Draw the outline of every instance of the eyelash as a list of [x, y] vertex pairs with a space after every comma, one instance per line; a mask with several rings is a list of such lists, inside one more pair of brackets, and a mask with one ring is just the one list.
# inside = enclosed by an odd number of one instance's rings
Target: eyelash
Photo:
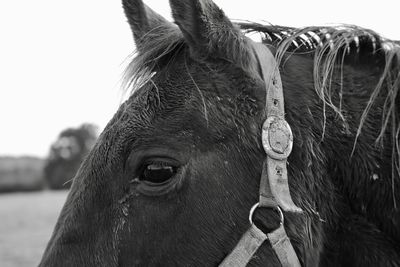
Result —
[[[146, 182], [156, 185], [160, 185], [166, 183], [172, 179], [178, 172], [179, 168], [175, 165], [165, 161], [155, 160], [151, 160], [143, 163], [139, 169], [137, 173], [137, 178], [138, 176], [139, 181]], [[151, 166], [156, 167], [152, 169], [148, 167]]]

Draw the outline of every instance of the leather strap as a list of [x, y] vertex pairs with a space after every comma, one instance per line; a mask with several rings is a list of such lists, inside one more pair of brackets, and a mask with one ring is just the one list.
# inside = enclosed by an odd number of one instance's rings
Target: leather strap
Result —
[[[252, 209], [250, 213], [250, 218], [251, 226], [245, 233], [240, 240], [237, 245], [219, 266], [225, 267], [230, 266], [245, 267], [255, 253], [265, 240], [269, 240], [272, 248], [283, 267], [301, 267], [301, 264], [289, 239], [284, 228], [283, 220], [284, 216], [280, 208], [287, 212], [294, 212], [301, 213], [302, 209], [296, 206], [291, 197], [288, 183], [287, 168], [287, 158], [291, 152], [293, 140], [292, 133], [290, 127], [284, 119], [284, 111], [283, 90], [278, 67], [274, 57], [267, 47], [262, 44], [252, 42], [256, 57], [259, 63], [260, 74], [266, 85], [266, 108], [265, 110], [267, 118], [262, 127], [262, 143], [267, 155], [264, 163], [260, 182], [259, 197], [259, 202]], [[281, 224], [277, 229], [267, 234], [264, 233], [252, 223], [252, 214], [257, 207], [273, 208], [279, 210], [281, 214]]]
[[[253, 45], [260, 67], [263, 79], [266, 85], [266, 114], [267, 118], [262, 127], [262, 142], [266, 155], [266, 160], [264, 161], [260, 183], [259, 194], [259, 207], [275, 208], [279, 207], [286, 212], [302, 213], [302, 209], [296, 206], [291, 198], [288, 181], [287, 168], [287, 158], [291, 152], [293, 144], [293, 136], [289, 125], [285, 119], [283, 89], [278, 66], [276, 61], [270, 50], [264, 44], [255, 43]], [[280, 227], [267, 235], [273, 249], [283, 267], [300, 267], [301, 264], [287, 235], [282, 220]]]
[[255, 253], [265, 240], [269, 240], [274, 251], [282, 266], [283, 267], [301, 267], [300, 263], [295, 252], [285, 231], [283, 224], [271, 233], [265, 234], [253, 224], [252, 224], [242, 237], [236, 246], [218, 267], [244, 267], [248, 264]]
[[259, 63], [261, 69], [262, 77], [266, 84], [266, 113], [267, 119], [264, 124], [262, 130], [262, 142], [267, 155], [266, 161], [264, 163], [260, 184], [260, 207], [269, 207], [273, 208], [277, 206], [281, 207], [284, 211], [297, 212], [302, 212], [302, 210], [294, 204], [290, 194], [287, 175], [287, 158], [291, 152], [293, 140], [292, 133], [289, 126], [284, 118], [284, 101], [282, 84], [276, 60], [268, 48], [258, 42], [253, 44]]
[[263, 168], [262, 173], [260, 184], [260, 200], [259, 198], [260, 207], [267, 207], [272, 208], [277, 206], [281, 207], [283, 211], [290, 212], [301, 213], [302, 209], [298, 207], [294, 204], [289, 191], [287, 171], [286, 164], [286, 160], [277, 160], [270, 157], [267, 157], [263, 164]]
[[279, 228], [268, 234], [267, 235], [271, 245], [282, 266], [283, 267], [302, 267], [292, 245], [287, 235], [282, 223]]
[[252, 224], [249, 229], [245, 232], [236, 246], [231, 252], [218, 267], [245, 267], [251, 259], [254, 254], [262, 244], [267, 238], [267, 235], [265, 234], [253, 224]]

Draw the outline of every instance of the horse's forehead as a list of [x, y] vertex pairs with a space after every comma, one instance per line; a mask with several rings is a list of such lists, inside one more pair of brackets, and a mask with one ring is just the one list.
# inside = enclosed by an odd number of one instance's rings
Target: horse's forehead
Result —
[[171, 127], [166, 123], [169, 121], [174, 124], [176, 124], [184, 118], [193, 107], [188, 104], [192, 99], [189, 85], [185, 84], [184, 79], [176, 77], [176, 79], [181, 79], [180, 81], [173, 78], [167, 79], [158, 77], [154, 77], [147, 82], [133, 93], [120, 107], [115, 120], [118, 123], [129, 129], [137, 131], [139, 133], [149, 129], [149, 130], [153, 129], [153, 126], [164, 124], [166, 128]]
[[[153, 73], [152, 76], [148, 78], [146, 82], [133, 92], [131, 96], [125, 103], [125, 111], [136, 114], [157, 113], [163, 113], [163, 111], [169, 111], [172, 109], [194, 108], [191, 106], [187, 106], [188, 102], [200, 96], [198, 93], [199, 90], [205, 90], [209, 81], [207, 81], [203, 74], [195, 71], [200, 69], [196, 63], [185, 61], [181, 58], [176, 60], [166, 68]], [[201, 84], [201, 88], [199, 88], [199, 84]], [[193, 92], [197, 90], [197, 94]]]
[[120, 131], [129, 132], [135, 138], [144, 142], [154, 135], [166, 136], [170, 135], [176, 137], [181, 134], [201, 137], [201, 140], [218, 140], [221, 136], [237, 130], [238, 124], [246, 128], [249, 122], [248, 117], [253, 117], [260, 110], [258, 96], [253, 95], [253, 89], [260, 85], [254, 84], [255, 80], [238, 67], [227, 68], [228, 62], [200, 62], [178, 54], [175, 59], [165, 68], [158, 71], [142, 86], [136, 90], [124, 105], [120, 109], [120, 117], [125, 118], [120, 121], [120, 127], [125, 127]]

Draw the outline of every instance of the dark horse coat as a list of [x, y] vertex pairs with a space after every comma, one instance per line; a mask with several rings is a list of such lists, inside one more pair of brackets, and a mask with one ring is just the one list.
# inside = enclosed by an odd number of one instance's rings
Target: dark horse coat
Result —
[[[245, 23], [233, 24], [211, 0], [170, 0], [175, 23], [168, 22], [138, 0], [124, 0], [123, 5], [136, 42], [137, 54], [126, 71], [126, 86], [132, 90], [132, 95], [119, 109], [78, 171], [69, 195], [39, 266], [217, 266], [234, 247], [248, 226], [247, 216], [250, 208], [257, 200], [262, 163], [265, 157], [260, 140], [261, 126], [264, 120], [265, 85], [255, 70], [256, 58], [245, 32], [258, 32], [263, 38], [263, 43], [270, 48], [279, 63], [284, 92], [286, 116], [294, 135], [293, 151], [288, 160], [289, 185], [294, 202], [305, 211], [302, 215], [285, 213], [285, 229], [303, 266], [400, 266], [399, 98], [400, 62], [398, 43], [384, 39], [372, 31], [353, 26], [313, 27], [301, 29]], [[248, 266], [280, 266], [269, 244], [265, 241]], [[277, 214], [259, 210], [254, 218], [262, 229], [271, 229]]]

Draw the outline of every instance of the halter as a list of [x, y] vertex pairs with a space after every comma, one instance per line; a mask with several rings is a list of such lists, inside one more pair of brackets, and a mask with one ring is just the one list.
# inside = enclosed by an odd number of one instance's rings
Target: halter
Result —
[[[287, 158], [291, 152], [293, 143], [293, 136], [290, 127], [284, 117], [284, 107], [283, 90], [279, 71], [276, 60], [268, 48], [262, 44], [252, 42], [262, 79], [264, 80], [266, 87], [266, 112], [267, 118], [262, 127], [262, 143], [266, 154], [266, 158], [263, 164], [259, 193], [259, 202], [252, 207], [249, 215], [250, 227], [242, 236], [237, 245], [219, 266], [224, 267], [233, 266], [237, 267], [246, 266], [254, 254], [263, 243], [264, 241], [269, 240], [271, 246], [280, 262], [283, 267], [301, 267], [300, 262], [286, 233], [284, 226], [284, 215], [283, 211], [290, 212], [301, 213], [302, 209], [298, 207], [294, 204], [289, 191], [287, 172]], [[262, 207], [276, 210], [280, 216], [280, 224], [278, 228], [269, 233], [262, 232], [253, 222], [253, 215], [255, 210]]]

